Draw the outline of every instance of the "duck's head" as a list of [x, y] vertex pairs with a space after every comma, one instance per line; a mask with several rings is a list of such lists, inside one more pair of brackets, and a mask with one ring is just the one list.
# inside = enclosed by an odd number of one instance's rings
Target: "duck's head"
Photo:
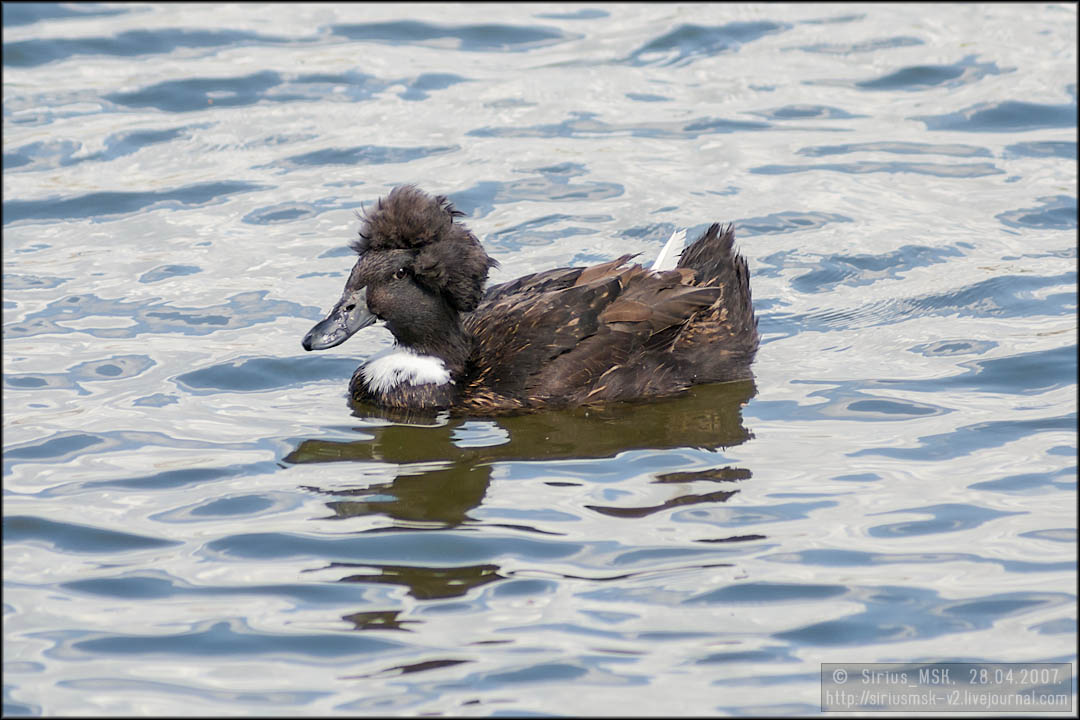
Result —
[[325, 318], [314, 326], [302, 340], [305, 350], [319, 350], [338, 346], [359, 330], [382, 319], [400, 345], [430, 352], [452, 332], [460, 332], [460, 313], [473, 311], [481, 300], [489, 269], [497, 263], [486, 254], [475, 235], [455, 219], [462, 215], [442, 196], [432, 196], [411, 185], [396, 188], [360, 216], [363, 223], [358, 239], [350, 245], [359, 255], [346, 283], [342, 297]]

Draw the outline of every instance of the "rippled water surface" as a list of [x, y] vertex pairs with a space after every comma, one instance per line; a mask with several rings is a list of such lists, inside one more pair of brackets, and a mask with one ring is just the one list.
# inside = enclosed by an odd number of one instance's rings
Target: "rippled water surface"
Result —
[[[1076, 661], [1077, 14], [1075, 5], [305, 5], [3, 5], [3, 714], [504, 714], [705, 715], [818, 713], [821, 662]], [[304, 354], [299, 339], [341, 293], [359, 208], [404, 181], [450, 196], [500, 265], [491, 280], [638, 251], [649, 262], [673, 229], [731, 221], [748, 262], [763, 341], [751, 382], [709, 386], [660, 402], [493, 419], [446, 416], [413, 424], [347, 405], [346, 382], [360, 359], [388, 345], [389, 333], [373, 327], [328, 353]]]

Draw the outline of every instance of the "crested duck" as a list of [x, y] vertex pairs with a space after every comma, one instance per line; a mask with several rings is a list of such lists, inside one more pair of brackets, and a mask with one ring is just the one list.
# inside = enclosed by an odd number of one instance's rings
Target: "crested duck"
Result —
[[445, 196], [431, 196], [413, 185], [398, 186], [363, 214], [359, 238], [350, 244], [358, 255], [337, 305], [302, 338], [305, 351], [336, 347], [362, 328], [381, 320], [394, 336], [395, 345], [370, 357], [352, 376], [349, 392], [356, 402], [409, 410], [449, 409], [486, 414], [637, 399], [677, 393], [693, 384], [747, 379], [759, 342], [746, 261], [733, 248], [733, 227], [713, 224], [678, 256], [686, 232], [675, 233], [651, 268], [629, 263], [631, 254], [589, 267], [561, 268], [531, 274], [485, 289], [489, 269], [497, 266]]

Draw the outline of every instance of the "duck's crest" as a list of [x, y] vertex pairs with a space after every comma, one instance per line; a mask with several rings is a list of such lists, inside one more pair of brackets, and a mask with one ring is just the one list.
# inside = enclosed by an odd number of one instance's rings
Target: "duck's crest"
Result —
[[373, 209], [365, 210], [360, 216], [363, 223], [358, 239], [350, 245], [360, 255], [391, 250], [411, 250], [414, 258], [411, 269], [417, 280], [436, 292], [442, 292], [456, 309], [465, 312], [474, 310], [482, 297], [489, 269], [498, 263], [487, 255], [476, 236], [465, 226], [454, 220], [462, 215], [444, 195], [432, 196], [412, 185], [395, 187], [386, 197], [378, 199]]

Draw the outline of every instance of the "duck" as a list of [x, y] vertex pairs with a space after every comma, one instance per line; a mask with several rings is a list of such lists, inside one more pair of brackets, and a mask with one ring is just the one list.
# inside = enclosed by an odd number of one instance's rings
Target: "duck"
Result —
[[746, 261], [734, 248], [734, 226], [714, 223], [684, 250], [685, 230], [674, 232], [651, 267], [631, 262], [637, 255], [627, 254], [589, 267], [556, 267], [486, 288], [489, 271], [498, 266], [446, 196], [429, 194], [414, 185], [401, 185], [358, 214], [362, 226], [350, 247], [358, 254], [337, 304], [301, 340], [306, 351], [333, 349], [364, 328], [381, 321], [394, 337], [394, 345], [369, 357], [353, 374], [348, 389], [353, 402], [406, 411], [447, 411], [486, 415], [649, 399], [681, 393], [695, 384], [749, 379], [759, 342]]

